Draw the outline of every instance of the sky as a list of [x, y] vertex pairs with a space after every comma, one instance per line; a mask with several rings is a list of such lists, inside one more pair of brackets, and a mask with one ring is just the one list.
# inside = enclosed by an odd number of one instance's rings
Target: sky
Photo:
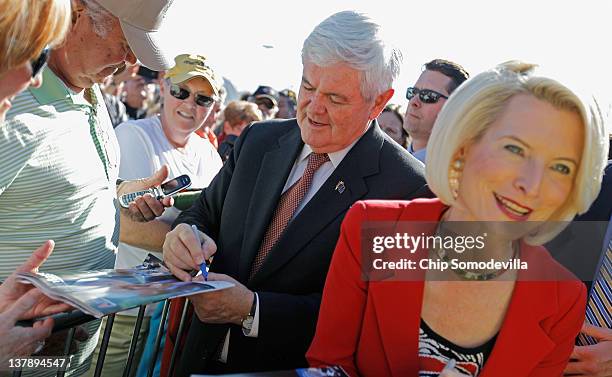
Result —
[[189, 52], [205, 55], [222, 75], [231, 81], [239, 91], [254, 91], [258, 85], [269, 85], [280, 91], [285, 88], [298, 90], [302, 70], [300, 53], [303, 41], [317, 24], [335, 12], [352, 9], [368, 13], [383, 25], [393, 44], [401, 50], [404, 58], [400, 78], [394, 83], [395, 94], [391, 102], [406, 106], [405, 89], [416, 81], [424, 63], [435, 58], [445, 58], [461, 64], [473, 75], [508, 60], [519, 59], [537, 64], [572, 88], [595, 95], [608, 114], [612, 98], [612, 0], [555, 1], [543, 0], [481, 1], [461, 0], [371, 0], [367, 1], [325, 0], [290, 1], [286, 0], [246, 1], [175, 0], [160, 34], [162, 47], [170, 57]]

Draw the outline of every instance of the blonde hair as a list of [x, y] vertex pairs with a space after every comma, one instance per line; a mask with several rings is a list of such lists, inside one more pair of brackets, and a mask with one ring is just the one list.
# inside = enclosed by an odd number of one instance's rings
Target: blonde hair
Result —
[[428, 151], [426, 159], [426, 177], [431, 190], [446, 204], [453, 205], [455, 201], [449, 185], [448, 171], [460, 148], [470, 145], [480, 140], [508, 104], [511, 98], [519, 94], [527, 94], [546, 102], [561, 110], [570, 111], [580, 116], [584, 127], [582, 156], [574, 180], [573, 189], [564, 205], [553, 214], [549, 220], [524, 239], [531, 244], [541, 244], [551, 239], [557, 234], [578, 214], [586, 212], [599, 193], [603, 170], [607, 160], [609, 143], [598, 104], [594, 100], [590, 106], [575, 93], [554, 79], [534, 74], [536, 65], [515, 61], [502, 64], [491, 70], [482, 73], [468, 80], [452, 94], [437, 117], [428, 145]]
[[21, 65], [36, 58], [47, 45], [53, 46], [61, 43], [70, 25], [71, 18], [70, 5], [70, 0], [0, 0], [0, 73]]

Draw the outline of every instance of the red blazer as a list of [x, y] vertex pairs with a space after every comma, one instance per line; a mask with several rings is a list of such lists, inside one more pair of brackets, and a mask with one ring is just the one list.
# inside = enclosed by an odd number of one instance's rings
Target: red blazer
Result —
[[[364, 281], [361, 276], [361, 225], [365, 221], [438, 221], [445, 207], [438, 199], [419, 199], [411, 201], [358, 201], [345, 217], [325, 285], [315, 337], [306, 356], [312, 366], [341, 365], [351, 375], [376, 376], [418, 376], [418, 338], [424, 283], [420, 281]], [[529, 269], [520, 271], [506, 316], [500, 330], [493, 350], [485, 364], [480, 377], [513, 376], [548, 377], [561, 375], [569, 359], [577, 335], [583, 322], [586, 302], [586, 288], [578, 280], [550, 281], [525, 281], [532, 266], [538, 266], [538, 274], [549, 272], [567, 277], [569, 273], [553, 260], [543, 248], [522, 244], [521, 260], [529, 262]]]

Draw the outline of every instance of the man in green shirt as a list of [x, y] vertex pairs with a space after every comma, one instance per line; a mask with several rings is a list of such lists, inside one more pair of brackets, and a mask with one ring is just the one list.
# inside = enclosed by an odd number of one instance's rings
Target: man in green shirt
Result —
[[[167, 178], [167, 169], [163, 168], [147, 180], [118, 183], [119, 149], [110, 119], [97, 84], [110, 75], [139, 59], [143, 64], [159, 71], [168, 65], [154, 42], [155, 34], [173, 0], [72, 0], [72, 25], [65, 42], [51, 53], [48, 66], [43, 73], [43, 85], [39, 88], [32, 88], [15, 97], [6, 122], [0, 129], [0, 240], [0, 280], [5, 278], [41, 244], [50, 239], [55, 240], [55, 251], [42, 267], [43, 271], [102, 269], [113, 267], [119, 236], [119, 208], [116, 202], [117, 195], [158, 185]], [[99, 320], [86, 325], [91, 337], [87, 342], [81, 343], [67, 375], [79, 375], [88, 369], [99, 331]], [[146, 194], [127, 210], [130, 217], [143, 221], [159, 216], [170, 203], [169, 198], [161, 202]]]

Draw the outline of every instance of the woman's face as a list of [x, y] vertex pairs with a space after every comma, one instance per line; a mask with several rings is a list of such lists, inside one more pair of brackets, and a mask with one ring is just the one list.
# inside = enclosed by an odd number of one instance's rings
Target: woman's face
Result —
[[403, 133], [403, 125], [399, 118], [394, 114], [390, 111], [385, 111], [380, 114], [377, 120], [382, 130], [395, 141], [399, 144], [403, 146], [405, 143], [405, 139]]
[[6, 113], [11, 107], [11, 100], [18, 94], [29, 87], [30, 85], [37, 87], [41, 85], [42, 81], [41, 74], [34, 78], [31, 77], [32, 71], [30, 63], [28, 62], [0, 74], [0, 123], [4, 121]]
[[526, 94], [513, 96], [500, 115], [479, 141], [463, 149], [464, 159], [464, 167], [460, 182], [456, 213], [463, 215], [458, 220], [497, 221], [546, 221], [565, 204], [573, 188], [575, 175], [582, 155], [584, 126], [579, 115], [569, 111], [559, 110], [548, 103]]
[[196, 77], [185, 82], [178, 84], [179, 87], [186, 90], [190, 93], [189, 97], [182, 99], [175, 98], [171, 93], [171, 86], [166, 80], [162, 85], [161, 91], [164, 101], [164, 115], [169, 123], [168, 124], [173, 131], [184, 134], [188, 134], [200, 128], [213, 107], [214, 103], [207, 107], [196, 104], [195, 99], [195, 94], [201, 94], [209, 97], [215, 95], [209, 82], [200, 77]]

